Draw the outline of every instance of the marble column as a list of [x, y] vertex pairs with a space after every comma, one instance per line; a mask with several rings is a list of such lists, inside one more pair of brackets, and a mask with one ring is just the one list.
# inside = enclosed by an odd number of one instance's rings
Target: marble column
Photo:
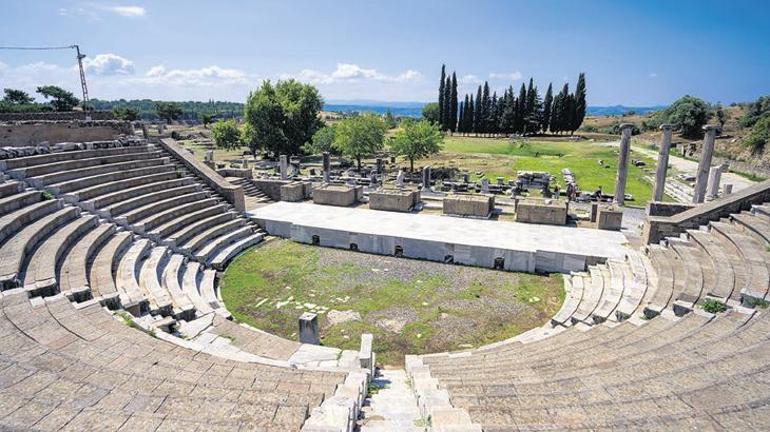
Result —
[[624, 123], [619, 126], [621, 133], [621, 138], [618, 161], [617, 174], [615, 188], [614, 198], [613, 202], [619, 206], [623, 206], [624, 204], [625, 189], [628, 169], [628, 156], [630, 148], [633, 125], [629, 123]]
[[659, 152], [657, 164], [654, 190], [652, 200], [655, 201], [661, 201], [663, 198], [666, 180], [667, 171], [671, 142], [671, 138], [673, 125], [669, 124], [664, 124], [660, 126], [662, 133], [662, 137]]
[[331, 166], [330, 157], [330, 153], [328, 152], [323, 152], [323, 182], [325, 183], [329, 183], [330, 181], [330, 164]]
[[696, 175], [696, 180], [693, 195], [693, 203], [698, 204], [704, 202], [710, 167], [713, 155], [717, 126], [711, 125], [707, 125], [703, 127], [705, 134], [701, 156]]
[[727, 163], [723, 163], [722, 165], [711, 167], [709, 172], [709, 176], [707, 190], [707, 197], [710, 199], [714, 199], [718, 198], [719, 194], [721, 178], [721, 174], [729, 169], [729, 165]]
[[280, 170], [280, 176], [282, 180], [286, 180], [288, 177], [288, 160], [286, 155], [281, 155], [279, 156]]

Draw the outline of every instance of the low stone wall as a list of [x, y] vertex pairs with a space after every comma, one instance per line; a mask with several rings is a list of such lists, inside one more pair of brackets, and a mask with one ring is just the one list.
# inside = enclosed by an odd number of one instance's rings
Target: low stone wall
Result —
[[358, 200], [362, 192], [362, 186], [334, 185], [325, 185], [313, 188], [313, 201], [315, 204], [339, 206], [346, 207], [355, 204]]
[[280, 186], [280, 201], [297, 202], [302, 201], [310, 196], [312, 188], [310, 182], [305, 182], [296, 181]]
[[270, 179], [260, 178], [251, 180], [255, 185], [273, 201], [281, 201], [281, 186], [291, 183], [291, 180]]
[[518, 222], [557, 225], [565, 225], [567, 221], [568, 203], [567, 201], [554, 200], [550, 201], [546, 200], [523, 200], [518, 202], [516, 209], [516, 213], [515, 220]]
[[232, 177], [247, 178], [251, 179], [253, 176], [252, 169], [230, 168], [224, 168], [222, 169], [217, 169], [216, 172], [223, 177]]
[[181, 146], [174, 139], [168, 138], [160, 141], [161, 146], [202, 180], [219, 193], [234, 206], [237, 211], [242, 212], [246, 211], [244, 193], [242, 187], [229, 183], [215, 171], [196, 159], [194, 155]]
[[420, 201], [420, 192], [416, 190], [412, 191], [404, 190], [381, 190], [369, 194], [369, 208], [375, 210], [406, 212], [411, 211]]
[[601, 208], [598, 210], [597, 227], [598, 229], [620, 231], [622, 227], [622, 222], [623, 214], [622, 210], [614, 208]]
[[44, 143], [53, 144], [65, 142], [79, 142], [113, 140], [121, 136], [132, 135], [133, 131], [130, 122], [122, 121], [104, 121], [100, 120], [90, 121], [75, 120], [77, 121], [24, 121], [0, 123], [0, 147], [17, 147], [36, 146]]
[[494, 208], [494, 196], [490, 195], [449, 195], [443, 198], [442, 208], [443, 214], [467, 217], [471, 217], [488, 218]]
[[[62, 121], [85, 120], [86, 114], [82, 111], [73, 111], [59, 112], [49, 111], [47, 112], [8, 113], [0, 113], [0, 122], [35, 121]], [[115, 117], [112, 111], [92, 111], [88, 113], [92, 120], [114, 120]]]
[[695, 204], [678, 203], [666, 202], [650, 201], [647, 206], [646, 212], [647, 216], [660, 216], [669, 217], [691, 209], [695, 207]]
[[770, 179], [726, 196], [706, 203], [669, 217], [657, 216], [649, 216], [645, 222], [642, 235], [642, 239], [646, 244], [657, 243], [664, 238], [670, 236], [675, 236], [689, 229], [695, 229], [711, 221], [716, 221], [731, 214], [750, 209], [752, 204], [770, 201]]

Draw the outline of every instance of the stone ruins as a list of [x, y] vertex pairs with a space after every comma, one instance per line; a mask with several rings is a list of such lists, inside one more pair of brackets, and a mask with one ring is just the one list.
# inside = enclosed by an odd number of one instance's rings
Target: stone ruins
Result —
[[[0, 427], [4, 430], [245, 430], [325, 432], [338, 431], [681, 430], [770, 430], [770, 387], [767, 383], [770, 360], [770, 248], [770, 180], [738, 190], [719, 183], [727, 166], [711, 167], [716, 128], [707, 126], [691, 204], [658, 202], [664, 195], [672, 126], [663, 125], [654, 189], [638, 245], [630, 245], [623, 217], [631, 127], [622, 125], [614, 206], [595, 200], [581, 226], [564, 226], [568, 210], [581, 203], [559, 194], [532, 207], [524, 197], [508, 198], [518, 183], [499, 181], [460, 179], [468, 194], [444, 188], [428, 166], [419, 173], [390, 174], [382, 162], [356, 177], [334, 169], [329, 154], [322, 156], [322, 174], [301, 177], [285, 155], [279, 158], [277, 176], [255, 179], [252, 166], [209, 167], [172, 139], [144, 138], [141, 131], [106, 138], [42, 142], [2, 141], [0, 164]], [[357, 350], [343, 350], [319, 344], [319, 317], [311, 312], [298, 317], [297, 340], [288, 340], [234, 321], [219, 293], [219, 276], [233, 258], [271, 235], [279, 235], [322, 246], [350, 248], [353, 237], [358, 251], [517, 271], [562, 273], [565, 301], [547, 323], [513, 338], [460, 351], [407, 356], [405, 370], [375, 371], [377, 341], [365, 333]], [[487, 217], [516, 214], [543, 213], [524, 224]]]

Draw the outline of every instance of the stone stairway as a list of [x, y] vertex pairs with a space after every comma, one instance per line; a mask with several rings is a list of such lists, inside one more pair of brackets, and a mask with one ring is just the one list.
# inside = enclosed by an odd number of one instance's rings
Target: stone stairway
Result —
[[378, 370], [375, 377], [371, 382], [372, 393], [362, 411], [362, 418], [359, 422], [361, 432], [424, 432], [429, 429], [427, 419], [422, 418], [413, 389], [409, 385], [406, 374], [404, 370]]

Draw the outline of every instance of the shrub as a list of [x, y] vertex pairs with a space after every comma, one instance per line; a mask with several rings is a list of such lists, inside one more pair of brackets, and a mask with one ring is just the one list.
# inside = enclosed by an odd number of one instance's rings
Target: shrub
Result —
[[727, 305], [717, 300], [713, 299], [706, 299], [703, 304], [703, 309], [707, 312], [716, 314], [717, 313], [725, 312], [727, 309]]
[[743, 144], [754, 152], [759, 152], [763, 151], [767, 143], [770, 142], [770, 112], [762, 116], [753, 126], [748, 136], [744, 139]]

